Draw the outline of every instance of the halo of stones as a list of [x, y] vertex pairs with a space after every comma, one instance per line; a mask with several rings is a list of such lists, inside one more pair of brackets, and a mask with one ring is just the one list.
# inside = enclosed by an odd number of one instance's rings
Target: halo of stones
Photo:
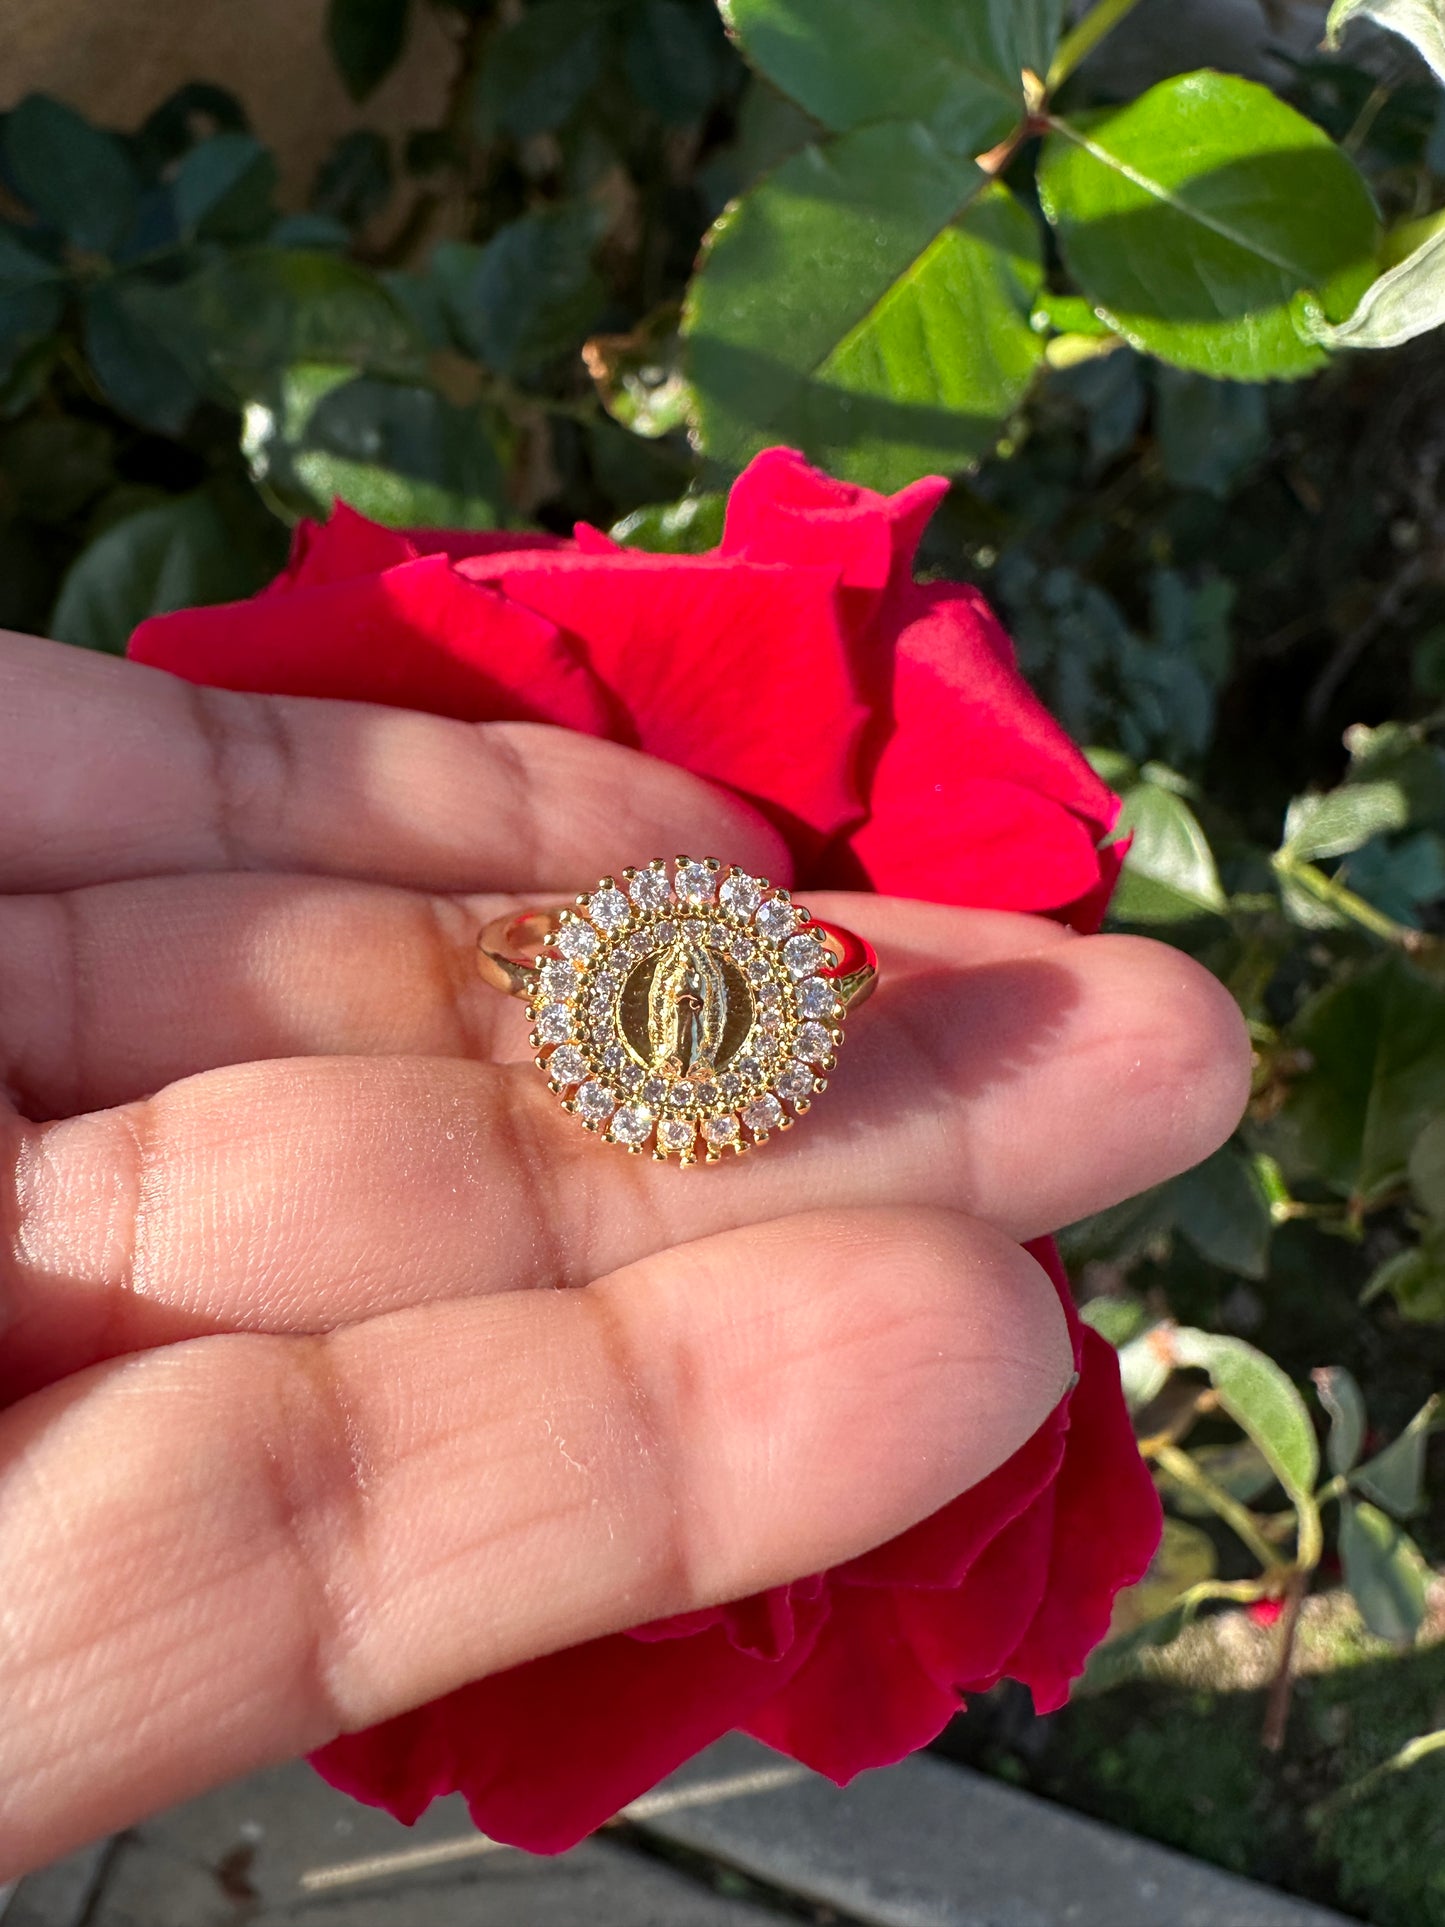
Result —
[[[535, 960], [537, 975], [530, 1006], [534, 1059], [565, 1108], [592, 1131], [638, 1155], [649, 1149], [656, 1160], [676, 1158], [682, 1167], [742, 1152], [789, 1128], [826, 1086], [842, 1038], [842, 1008], [832, 976], [836, 964], [806, 910], [793, 903], [788, 891], [716, 860], [679, 857], [624, 871], [620, 883], [609, 876], [562, 914], [552, 942]], [[734, 1052], [718, 1070], [658, 1071], [641, 1063], [622, 1032], [621, 991], [637, 964], [669, 946], [689, 929], [732, 964], [748, 983], [753, 1021]]]

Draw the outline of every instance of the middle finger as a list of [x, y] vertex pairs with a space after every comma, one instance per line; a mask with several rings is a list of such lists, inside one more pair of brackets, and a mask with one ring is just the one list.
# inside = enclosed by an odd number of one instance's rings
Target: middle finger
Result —
[[[1227, 1136], [1243, 1104], [1249, 1065], [1236, 1009], [1215, 980], [1176, 952], [1142, 939], [1107, 937], [1063, 942], [1044, 952], [954, 968], [941, 944], [935, 962], [884, 986], [850, 1039], [839, 1083], [801, 1130], [758, 1155], [685, 1175], [597, 1144], [566, 1119], [532, 1068], [421, 1058], [311, 1059], [244, 1065], [187, 1079], [149, 1101], [46, 1126], [11, 1126], [15, 1208], [6, 1325], [4, 1388], [12, 1392], [104, 1355], [210, 1330], [323, 1330], [423, 1299], [587, 1279], [677, 1242], [806, 1207], [851, 1204], [950, 1205], [1026, 1240], [1148, 1187], [1199, 1160]], [[950, 917], [962, 942], [970, 914], [917, 907], [931, 932]], [[909, 905], [879, 908], [905, 923]]]

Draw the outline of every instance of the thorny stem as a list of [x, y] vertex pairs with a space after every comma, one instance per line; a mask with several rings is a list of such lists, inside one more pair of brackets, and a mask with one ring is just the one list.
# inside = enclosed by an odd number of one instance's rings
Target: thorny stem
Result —
[[1137, 0], [1098, 0], [1098, 2], [1060, 42], [1045, 80], [1046, 91], [1052, 95], [1102, 40], [1137, 5]]
[[1253, 1554], [1268, 1575], [1278, 1578], [1291, 1571], [1291, 1566], [1265, 1538], [1248, 1509], [1205, 1474], [1188, 1454], [1172, 1443], [1156, 1443], [1150, 1453], [1156, 1465], [1177, 1483], [1189, 1489], [1226, 1523]]
[[1280, 1647], [1274, 1676], [1271, 1684], [1261, 1739], [1266, 1750], [1277, 1754], [1284, 1745], [1294, 1685], [1293, 1659], [1301, 1611], [1308, 1584], [1308, 1571], [1298, 1570], [1292, 1573], [1286, 1590], [1284, 1611], [1280, 1621]]
[[1343, 917], [1383, 940], [1404, 949], [1408, 953], [1417, 953], [1432, 947], [1433, 940], [1425, 933], [1390, 918], [1315, 865], [1291, 856], [1286, 849], [1273, 853], [1271, 863], [1276, 872]]

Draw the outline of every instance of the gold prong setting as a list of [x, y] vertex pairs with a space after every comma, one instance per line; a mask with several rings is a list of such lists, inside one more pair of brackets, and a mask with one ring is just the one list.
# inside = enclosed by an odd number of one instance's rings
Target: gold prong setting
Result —
[[[534, 1059], [562, 1104], [585, 1128], [634, 1154], [690, 1166], [740, 1155], [791, 1128], [824, 1089], [842, 1040], [842, 1003], [829, 974], [835, 966], [820, 929], [786, 891], [718, 859], [678, 855], [608, 876], [561, 914], [547, 949], [536, 957], [530, 1005]], [[638, 989], [660, 980], [667, 988], [651, 998], [652, 1030], [643, 1035]], [[718, 998], [724, 980], [727, 1042], [719, 1044]]]

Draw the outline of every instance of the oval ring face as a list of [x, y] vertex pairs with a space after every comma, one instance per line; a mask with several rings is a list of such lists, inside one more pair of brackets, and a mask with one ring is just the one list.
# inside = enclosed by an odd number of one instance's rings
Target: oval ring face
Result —
[[836, 959], [825, 946], [826, 933], [780, 889], [714, 859], [677, 858], [626, 871], [620, 884], [609, 877], [562, 916], [548, 949], [538, 956], [531, 1005], [537, 1061], [566, 1109], [610, 1141], [687, 1165], [743, 1151], [790, 1126], [825, 1086], [842, 1038]]

